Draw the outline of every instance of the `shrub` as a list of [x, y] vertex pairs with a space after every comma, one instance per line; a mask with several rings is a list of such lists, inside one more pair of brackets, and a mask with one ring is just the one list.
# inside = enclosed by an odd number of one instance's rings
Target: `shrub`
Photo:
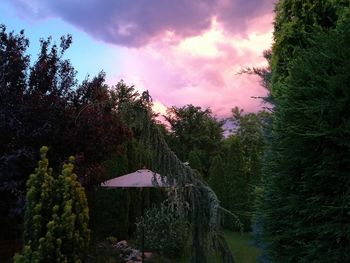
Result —
[[166, 202], [164, 202], [159, 205], [154, 206], [146, 212], [144, 216], [139, 218], [137, 223], [136, 238], [137, 244], [141, 247], [142, 237], [142, 230], [144, 230], [144, 249], [153, 251], [166, 256], [174, 258], [182, 256], [189, 236], [189, 225], [185, 218], [179, 216], [172, 212]]
[[48, 169], [48, 160], [46, 156], [48, 149], [47, 147], [41, 147], [41, 159], [39, 162], [39, 166], [30, 177], [27, 183], [27, 197], [26, 201], [24, 241], [25, 245], [22, 255], [17, 255], [13, 258], [15, 263], [38, 262], [82, 262], [85, 256], [88, 247], [90, 230], [88, 228], [88, 219], [89, 221], [87, 201], [84, 190], [73, 171], [74, 166], [73, 164], [74, 158], [70, 157], [69, 162], [63, 166], [62, 173], [55, 179], [52, 174], [52, 169]]

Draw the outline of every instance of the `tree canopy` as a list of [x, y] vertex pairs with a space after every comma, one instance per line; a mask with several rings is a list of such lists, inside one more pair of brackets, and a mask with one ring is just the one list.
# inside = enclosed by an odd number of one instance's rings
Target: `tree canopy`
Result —
[[169, 108], [165, 117], [170, 126], [170, 133], [167, 139], [171, 147], [182, 161], [189, 161], [191, 152], [193, 157], [194, 151], [201, 162], [202, 171], [204, 172], [204, 176], [208, 175], [211, 160], [219, 151], [223, 137], [223, 122], [215, 118], [209, 108], [203, 110], [201, 107], [190, 105], [180, 107], [173, 107]]
[[41, 40], [41, 49], [36, 61], [31, 62], [30, 58], [26, 53], [29, 43], [22, 30], [19, 34], [6, 31], [6, 27], [1, 25], [0, 32], [0, 142], [2, 146], [0, 150], [0, 175], [1, 229], [5, 236], [10, 235], [18, 224], [13, 224], [23, 212], [24, 202], [25, 182], [34, 168], [35, 161], [38, 157], [38, 150], [43, 144], [50, 147], [50, 156], [52, 166], [55, 170], [61, 165], [65, 157], [71, 155], [76, 155], [78, 167], [77, 172], [85, 184], [95, 184], [103, 179], [105, 175], [104, 161], [120, 150], [120, 145], [130, 138], [132, 132], [121, 120], [120, 115], [114, 109], [116, 102], [104, 81], [105, 77], [103, 73], [78, 85], [75, 76], [76, 72], [69, 60], [64, 58], [65, 51], [69, 48], [72, 41], [70, 36], [62, 37], [59, 45], [53, 44], [51, 39]]

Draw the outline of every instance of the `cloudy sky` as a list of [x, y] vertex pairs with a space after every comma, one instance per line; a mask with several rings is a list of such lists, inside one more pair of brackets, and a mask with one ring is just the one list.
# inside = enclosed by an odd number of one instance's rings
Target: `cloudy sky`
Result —
[[257, 110], [262, 107], [261, 102], [251, 96], [264, 96], [266, 92], [259, 84], [259, 80], [255, 76], [240, 75], [236, 73], [248, 66], [262, 66], [266, 64], [262, 56], [263, 51], [270, 48], [272, 40], [272, 28], [274, 0], [104, 0], [2, 0], [0, 7], [0, 23], [5, 24], [10, 31], [24, 29], [31, 45], [29, 51], [34, 57], [39, 51], [39, 38], [52, 36], [54, 40], [59, 41], [60, 36], [68, 33], [73, 36], [73, 45], [66, 54], [78, 71], [78, 79], [82, 80], [89, 75], [94, 75], [103, 69], [107, 74], [107, 83], [116, 84], [121, 78], [128, 84], [133, 84], [141, 91], [148, 89], [155, 102], [155, 109], [162, 112], [166, 107], [174, 105], [181, 106], [188, 104], [204, 107], [210, 107], [218, 117], [227, 117], [234, 106], [242, 107], [248, 112]]

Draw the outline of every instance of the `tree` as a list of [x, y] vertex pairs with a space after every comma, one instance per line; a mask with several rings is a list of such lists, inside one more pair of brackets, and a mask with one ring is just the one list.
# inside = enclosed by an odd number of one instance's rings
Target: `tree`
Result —
[[[122, 81], [115, 86], [111, 87], [111, 97], [115, 104], [114, 109], [117, 111], [121, 118], [128, 126], [132, 132], [133, 138], [120, 145], [120, 152], [114, 155], [105, 163], [106, 171], [106, 176], [108, 179], [123, 175], [145, 167], [151, 169], [149, 160], [149, 156], [152, 151], [141, 142], [143, 137], [148, 136], [138, 131], [139, 121], [135, 117], [134, 107], [141, 108], [147, 112], [153, 121], [155, 116], [152, 110], [152, 100], [148, 92], [139, 93], [133, 86], [128, 86]], [[100, 188], [95, 195], [96, 204], [95, 205], [96, 209], [95, 213], [96, 232], [98, 240], [103, 240], [111, 235], [124, 239], [134, 234], [136, 228], [135, 221], [140, 216], [141, 206], [141, 192], [137, 189], [117, 189], [106, 191]], [[155, 202], [159, 201], [159, 197], [152, 195], [152, 191], [145, 189], [143, 195], [146, 208], [150, 202]]]
[[349, 82], [347, 59], [349, 55], [349, 1], [309, 1], [301, 2], [284, 0], [277, 3], [275, 26], [275, 41], [272, 51], [272, 93], [275, 103], [275, 108], [264, 168], [264, 185], [262, 201], [260, 207], [263, 230], [262, 234], [267, 246], [266, 252], [272, 262], [346, 262], [350, 260], [350, 256], [347, 245], [349, 241], [348, 228], [342, 223], [348, 220], [349, 209], [346, 203], [349, 198], [348, 190], [350, 183], [348, 176], [349, 160], [348, 126]]
[[263, 160], [263, 154], [265, 147], [264, 130], [270, 114], [264, 110], [257, 113], [246, 113], [237, 107], [232, 109], [232, 120], [235, 127], [234, 134], [227, 140], [228, 146], [225, 163], [226, 162], [227, 167], [225, 169], [232, 188], [236, 194], [232, 193], [231, 203], [232, 211], [240, 215], [244, 226], [245, 230], [250, 230], [255, 200], [255, 188], [260, 187], [261, 183], [262, 164]]
[[17, 36], [12, 32], [7, 34], [5, 25], [0, 25], [0, 127], [0, 203], [0, 215], [6, 215], [6, 217], [1, 216], [1, 231], [6, 238], [11, 238], [15, 232], [18, 236], [18, 218], [15, 216], [23, 210], [19, 209], [23, 207], [24, 199], [24, 181], [19, 180], [23, 174], [29, 174], [34, 168], [32, 164], [34, 160], [32, 156], [32, 152], [28, 149], [20, 148], [14, 149], [15, 141], [14, 137], [20, 133], [19, 129], [22, 125], [21, 120], [17, 117], [22, 108], [21, 106], [25, 100], [24, 97], [24, 92], [26, 88], [26, 74], [29, 64], [29, 56], [25, 54], [29, 41], [25, 38], [23, 30]]
[[203, 167], [202, 163], [200, 159], [200, 153], [198, 151], [194, 150], [192, 150], [189, 154], [188, 159], [190, 167], [196, 170], [201, 174], [203, 174]]
[[26, 53], [29, 42], [22, 31], [17, 36], [12, 32], [8, 33], [5, 26], [0, 26], [0, 142], [2, 146], [0, 150], [0, 212], [1, 231], [7, 239], [11, 239], [19, 236], [19, 224], [23, 215], [25, 191], [25, 183], [30, 173], [35, 168], [34, 164], [38, 156], [37, 149], [42, 145], [48, 145], [50, 149], [51, 166], [57, 171], [64, 161], [66, 156], [77, 155], [76, 162], [79, 163], [77, 173], [86, 185], [92, 185], [100, 182], [106, 178], [105, 166], [104, 162], [109, 158], [120, 151], [120, 146], [132, 136], [131, 131], [122, 121], [116, 106], [119, 102], [113, 97], [113, 93], [105, 83], [105, 77], [103, 73], [78, 85], [75, 78], [76, 72], [72, 65], [64, 56], [66, 51], [72, 43], [72, 39], [69, 35], [61, 38], [59, 45], [53, 43], [50, 38], [41, 40], [41, 49], [37, 59], [31, 63], [30, 58]]
[[289, 75], [289, 62], [295, 58], [297, 50], [306, 48], [314, 45], [311, 35], [318, 31], [327, 31], [335, 27], [341, 11], [348, 6], [348, 2], [341, 0], [329, 0], [317, 1], [309, 0], [304, 2], [288, 0], [281, 0], [276, 4], [274, 30], [274, 41], [271, 60], [272, 76], [271, 80], [272, 84], [271, 88], [273, 96], [283, 96], [283, 92], [286, 87], [282, 83]]
[[[222, 205], [224, 207], [237, 215], [243, 225], [244, 229], [248, 230], [250, 227], [250, 219], [251, 207], [249, 207], [249, 199], [251, 188], [249, 184], [245, 167], [244, 155], [239, 136], [233, 135], [227, 139], [226, 138], [225, 144], [227, 145], [227, 149], [225, 149], [224, 166], [225, 183], [226, 197], [226, 202]], [[225, 226], [231, 229], [237, 226], [230, 223], [233, 220], [225, 220]]]
[[247, 178], [247, 182], [252, 185], [256, 185], [260, 184], [261, 178], [261, 171], [263, 154], [265, 145], [264, 136], [264, 129], [266, 125], [266, 121], [269, 117], [269, 113], [265, 111], [261, 111], [257, 113], [246, 113], [240, 108], [236, 107], [232, 110], [232, 119], [237, 128], [234, 134], [239, 138], [242, 149], [245, 166], [245, 171]]
[[218, 254], [228, 262], [234, 262], [234, 259], [225, 240], [220, 231], [220, 214], [223, 210], [220, 206], [217, 197], [213, 191], [201, 178], [196, 171], [192, 169], [181, 161], [169, 147], [163, 138], [162, 133], [158, 128], [157, 123], [152, 119], [152, 115], [144, 108], [139, 105], [134, 105], [129, 112], [136, 121], [138, 130], [142, 135], [139, 140], [146, 148], [152, 150], [146, 157], [151, 165], [151, 169], [161, 175], [166, 177], [169, 183], [176, 182], [176, 191], [172, 191], [167, 198], [172, 207], [176, 207], [178, 212], [184, 216], [190, 207], [189, 213], [192, 227], [192, 243], [193, 247], [192, 262], [208, 262], [214, 258]]
[[209, 181], [212, 188], [215, 193], [220, 201], [222, 206], [226, 208], [227, 202], [228, 204], [227, 196], [229, 192], [227, 191], [231, 190], [227, 187], [227, 183], [225, 175], [224, 166], [222, 159], [219, 155], [218, 155], [213, 158], [209, 172]]
[[55, 178], [52, 175], [52, 169], [48, 169], [48, 160], [46, 156], [48, 149], [47, 147], [41, 147], [41, 160], [37, 169], [30, 177], [27, 184], [28, 189], [27, 194], [27, 203], [25, 217], [25, 228], [24, 239], [25, 245], [23, 254], [15, 256], [14, 261], [19, 263], [26, 262], [50, 262], [54, 261], [63, 262], [83, 262], [88, 248], [90, 231], [88, 227], [89, 213], [84, 189], [77, 180], [77, 176], [73, 172], [73, 157], [69, 158], [69, 163], [63, 166], [62, 174]]
[[223, 132], [222, 128], [223, 122], [219, 121], [214, 117], [213, 117], [210, 109], [201, 110], [201, 107], [196, 107], [192, 105], [188, 105], [180, 108], [174, 107], [169, 108], [165, 117], [166, 120], [170, 125], [171, 132], [167, 139], [170, 146], [172, 148], [182, 161], [188, 161], [190, 152], [195, 150], [199, 157], [203, 168], [204, 176], [207, 176], [209, 171], [211, 159], [219, 151], [222, 138], [223, 138], [222, 132]]
[[79, 167], [78, 173], [80, 177], [84, 178], [84, 183], [88, 185], [95, 185], [106, 179], [106, 171], [105, 162], [114, 155], [120, 152], [123, 144], [132, 137], [132, 133], [129, 127], [122, 120], [122, 116], [117, 110], [119, 104], [118, 100], [114, 96], [114, 91], [109, 89], [105, 83], [105, 74], [102, 72], [91, 80], [85, 80], [77, 89], [76, 93], [73, 94], [73, 103], [76, 105], [69, 114], [75, 119], [69, 119], [71, 126], [75, 128], [71, 130], [64, 130], [66, 137], [78, 157], [77, 163]]

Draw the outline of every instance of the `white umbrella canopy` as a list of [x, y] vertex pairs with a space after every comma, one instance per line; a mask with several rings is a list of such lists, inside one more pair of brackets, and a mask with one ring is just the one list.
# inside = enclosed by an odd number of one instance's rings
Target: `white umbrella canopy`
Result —
[[168, 182], [166, 177], [162, 177], [158, 174], [150, 170], [146, 169], [142, 169], [129, 174], [125, 175], [112, 179], [109, 180], [101, 184], [102, 187], [112, 188], [131, 187], [139, 188], [148, 187], [171, 187], [170, 183]]
[[[170, 187], [172, 186], [168, 181], [166, 177], [162, 177], [158, 174], [150, 170], [146, 169], [142, 169], [129, 174], [114, 178], [107, 181], [101, 184], [102, 187], [111, 188], [123, 188], [123, 187], [127, 188], [132, 187], [137, 188], [141, 188], [141, 190], [146, 187]], [[141, 247], [142, 253], [142, 263], [144, 262], [144, 229], [142, 226], [142, 243]], [[142, 207], [142, 216], [144, 216], [144, 196], [142, 193], [142, 199], [141, 203]]]

